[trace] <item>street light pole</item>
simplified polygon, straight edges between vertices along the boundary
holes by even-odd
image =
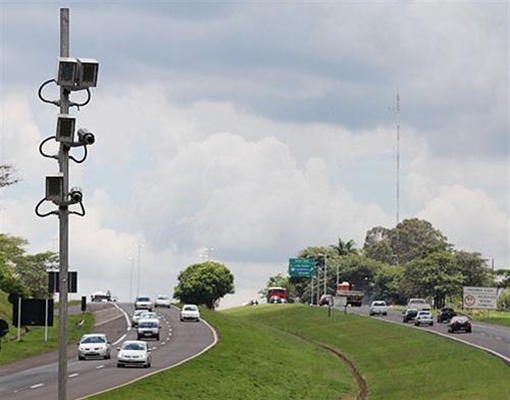
[[[141,248],[144,246],[140,243],[136,245],[138,249],[138,260],[137,279],[137,298],[140,294],[140,278],[141,260]]]
[[[132,294],[133,282],[134,266],[134,262],[135,258],[133,257],[129,257],[128,260],[131,261],[130,280],[129,298],[129,302],[133,300]]]

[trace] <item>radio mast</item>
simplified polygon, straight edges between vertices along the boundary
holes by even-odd
[[[399,152],[400,142],[400,107],[399,92],[397,92],[396,99],[396,225],[398,225],[400,221],[399,211],[400,205],[400,156]]]

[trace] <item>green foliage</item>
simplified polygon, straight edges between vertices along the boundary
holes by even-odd
[[[58,254],[51,252],[46,252],[33,255],[27,255],[23,247],[29,244],[25,239],[4,234],[0,234],[0,289],[8,293],[17,293],[27,297],[40,298],[46,298],[50,295],[48,291],[47,278],[47,269],[58,267]]]
[[[509,310],[510,312],[510,287],[507,288],[503,290],[503,291],[498,298],[497,304],[498,310]]]
[[[415,218],[404,220],[392,229],[377,227],[371,229],[367,233],[363,250],[368,257],[387,263],[394,264],[404,264],[418,258],[423,258],[432,253],[437,252],[450,250],[452,246],[447,242],[447,238],[427,221]]]
[[[214,309],[223,296],[234,293],[234,278],[230,271],[222,264],[210,261],[191,265],[179,274],[178,279],[179,283],[174,289],[174,297],[184,303],[204,304],[210,309]]]
[[[15,168],[11,165],[2,164],[1,166],[0,164],[0,188],[12,185],[20,181],[20,179],[16,176],[16,172]]]

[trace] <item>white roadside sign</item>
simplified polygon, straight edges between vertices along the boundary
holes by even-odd
[[[497,309],[497,304],[498,292],[497,288],[483,287],[463,287],[463,308],[482,309]]]

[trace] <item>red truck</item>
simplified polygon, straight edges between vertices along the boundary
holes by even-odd
[[[335,300],[335,304],[343,304],[347,306],[361,307],[363,300],[364,296],[364,292],[354,290],[354,285],[346,281],[345,281],[337,285],[336,295],[337,299]]]
[[[283,287],[279,287],[273,286],[275,287],[269,287],[267,291],[266,297],[267,303],[286,303],[287,301],[287,289]]]

